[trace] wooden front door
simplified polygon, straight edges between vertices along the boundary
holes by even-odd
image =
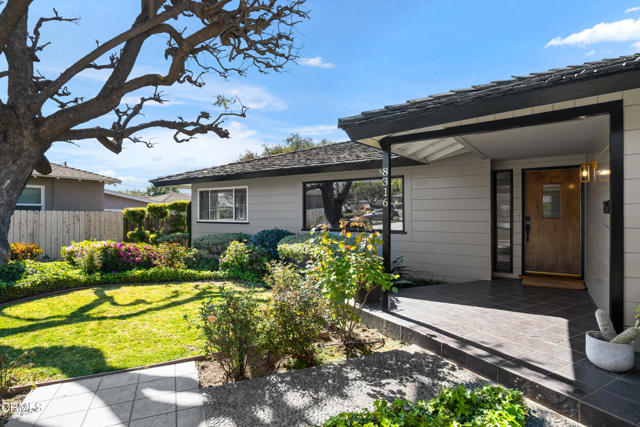
[[[524,274],[544,274],[577,277],[582,276],[581,195],[581,185],[579,175],[579,168],[562,168],[524,171],[524,212],[523,216]]]

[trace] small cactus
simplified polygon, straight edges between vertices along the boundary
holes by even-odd
[[[604,310],[600,309],[595,311],[595,315],[600,332],[603,339],[607,341],[610,341],[617,336],[615,329],[609,316]]]
[[[621,344],[629,344],[640,335],[640,328],[636,327],[630,327],[609,341],[612,343]]]

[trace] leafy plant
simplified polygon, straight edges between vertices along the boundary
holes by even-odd
[[[171,227],[178,232],[187,232],[187,213],[190,202],[188,201],[175,201],[168,204],[168,209],[172,212],[172,216],[170,222]]]
[[[311,233],[307,232],[306,233],[292,234],[286,236],[281,239],[278,243],[278,245],[285,244],[287,244],[304,243],[308,241],[313,237]]]
[[[26,378],[22,371],[25,368],[32,366],[32,364],[25,364],[26,360],[33,354],[30,352],[24,352],[16,359],[11,360],[8,354],[0,354],[0,398],[9,396],[9,392],[12,387],[21,383]]]
[[[199,250],[204,258],[218,258],[227,248],[231,242],[235,241],[242,242],[246,241],[251,237],[249,234],[239,233],[216,233],[197,238],[192,241],[193,247]]]
[[[269,271],[263,280],[271,289],[271,296],[265,316],[265,330],[263,341],[267,350],[279,356],[289,356],[308,367],[314,360],[314,348],[313,344],[322,330],[325,323],[325,313],[326,301],[317,287],[303,277],[294,266],[273,262],[268,267]]]
[[[277,259],[278,255],[278,244],[283,238],[292,234],[290,231],[282,229],[272,228],[274,229],[269,229],[263,230],[252,236],[249,240],[250,243],[256,247],[263,248],[265,252],[270,259]]]
[[[252,279],[260,280],[265,270],[266,264],[266,257],[264,252],[261,248],[257,248],[252,245],[236,241],[232,241],[219,259],[219,266],[220,270],[225,271],[232,277],[240,278],[244,273],[250,273]]]
[[[234,291],[221,287],[220,292],[220,300],[212,299],[204,301],[199,314],[201,322],[199,326],[202,330],[206,341],[206,351],[218,362],[228,378],[239,379],[245,376],[248,359],[251,350],[258,340],[260,319],[257,301],[253,291]]]
[[[166,234],[159,236],[155,239],[155,244],[166,243],[177,243],[182,245],[188,247],[189,240],[190,236],[190,233],[182,232],[176,232],[174,233]]]
[[[134,230],[127,233],[127,240],[135,242],[144,242],[148,241],[150,233],[146,230],[144,230],[144,222],[146,218],[147,214],[146,208],[126,208],[123,212],[124,217],[136,227]]]
[[[397,399],[392,403],[382,400],[375,401],[373,410],[366,409],[360,412],[343,413],[331,418],[324,423],[324,427],[350,427],[395,426],[412,427],[435,426],[439,427],[460,426],[482,427],[486,426],[509,427],[525,426],[525,419],[528,409],[520,392],[498,386],[487,385],[474,391],[461,386],[444,389],[433,399],[428,402],[420,401],[415,403],[405,399]]]
[[[351,337],[355,325],[359,322],[361,313],[370,293],[378,287],[385,291],[391,290],[398,291],[392,284],[398,276],[384,272],[382,260],[377,251],[377,246],[383,243],[379,233],[357,233],[352,237],[351,233],[346,231],[347,224],[343,222],[343,229],[339,237],[330,233],[326,227],[319,232],[312,231],[315,235],[311,242],[317,247],[314,253],[314,258],[307,274],[321,287],[331,303],[333,320],[345,340]],[[361,304],[357,306],[360,298]]]
[[[311,260],[315,246],[309,243],[280,243],[278,246],[278,252],[279,258],[283,261],[291,263],[299,266],[303,266]]]
[[[153,220],[154,226],[153,230],[155,234],[160,234],[164,232],[162,225],[162,221],[168,217],[169,217],[170,212],[167,204],[163,203],[151,203],[147,205],[147,213],[149,217]]]
[[[16,261],[31,260],[35,260],[38,256],[42,254],[43,252],[39,245],[20,242],[10,243],[10,260]]]

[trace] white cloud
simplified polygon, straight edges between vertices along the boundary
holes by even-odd
[[[625,13],[630,13],[640,11],[640,6],[636,6],[638,7],[632,7],[625,10]]]
[[[586,51],[585,56],[594,56],[596,52],[595,50],[591,50],[587,52]]]
[[[317,57],[307,58],[301,58],[299,62],[301,65],[319,68],[334,68],[336,65],[330,62],[325,62],[322,57],[318,56]]]
[[[632,19],[626,19],[608,23],[604,22],[565,37],[556,37],[549,41],[545,47],[554,46],[576,46],[583,47],[592,44],[602,42],[615,42],[636,41],[640,40],[640,18],[636,20]]]
[[[302,126],[294,128],[286,128],[281,130],[286,132],[299,133],[303,136],[307,136],[326,135],[331,134],[338,131],[337,125],[311,125],[309,126]]]

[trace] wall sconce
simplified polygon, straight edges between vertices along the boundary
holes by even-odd
[[[583,163],[580,167],[580,181],[583,183],[589,183],[591,180],[592,170],[593,172],[596,168],[596,162],[595,161],[591,162],[587,162]]]

